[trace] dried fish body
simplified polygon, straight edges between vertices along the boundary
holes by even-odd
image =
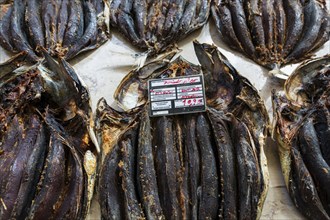
[[[220,174],[219,178],[220,180],[220,208],[218,214],[220,218],[227,219],[237,219],[237,183],[237,178],[235,174],[236,172],[235,153],[235,149],[231,139],[228,126],[225,119],[220,115],[213,111],[209,111],[208,114],[212,127],[214,134],[217,138],[215,138],[215,143],[217,147],[217,152],[219,164]]]
[[[217,168],[215,156],[212,147],[213,149],[211,138],[210,124],[206,122],[206,118],[202,115],[198,115],[196,122],[197,124],[196,128],[198,144],[200,153],[200,160],[202,165],[201,169],[200,178],[200,187],[201,192],[199,200],[198,214],[198,219],[216,219],[219,207],[218,204],[218,181]]]
[[[142,114],[142,120],[139,132],[141,135],[138,142],[137,163],[138,167],[137,168],[137,178],[139,182],[138,187],[139,194],[142,199],[141,203],[145,211],[145,214],[148,219],[164,219],[163,211],[160,202],[157,184],[156,179],[156,175],[153,154],[153,149],[151,134],[151,129],[149,117],[148,113],[146,110]]]
[[[135,188],[134,182],[135,184],[136,170],[136,158],[135,156],[136,150],[134,147],[138,141],[137,134],[138,136],[139,123],[135,122],[126,134],[123,136],[123,140],[118,144],[121,146],[122,160],[123,164],[120,167],[120,174],[122,177],[122,188],[125,189]],[[125,204],[126,202],[125,208],[126,208],[125,212],[128,219],[144,219],[144,214],[140,205],[138,201],[138,190],[124,190],[125,196]]]
[[[0,208],[0,218],[7,219],[11,218],[28,219],[58,218],[62,219],[75,218],[85,218],[93,191],[88,184],[93,186],[95,181],[95,174],[96,160],[83,159],[85,154],[97,154],[96,146],[92,142],[89,128],[91,121],[91,110],[88,92],[73,69],[63,60],[58,62],[45,53],[46,61],[32,66],[24,65],[18,68],[14,67],[22,57],[18,57],[10,62],[1,64],[0,73],[0,126],[1,130],[0,147],[1,169],[0,194],[1,203]]]
[[[270,69],[277,70],[286,64],[299,62],[311,56],[313,52],[322,46],[329,38],[329,30],[330,26],[329,19],[329,14],[326,7],[326,1],[320,1],[314,0],[310,1],[288,0],[272,1],[274,0],[251,0],[237,1],[215,0],[211,7],[211,12],[217,28],[226,44],[232,48],[244,54],[260,65]]]
[[[27,58],[32,62],[36,62],[42,59],[42,53],[39,47],[45,47],[52,56],[56,55],[66,59],[70,59],[84,51],[94,49],[98,47],[107,40],[107,35],[108,31],[105,24],[106,11],[105,7],[105,3],[101,0],[91,2],[87,1],[75,0],[69,1],[65,0],[29,1],[15,0],[7,4],[0,5],[1,9],[0,24],[0,45],[4,48],[15,53],[25,51],[27,52]]]
[[[139,0],[129,1],[121,1],[115,0],[111,2],[110,9],[111,13],[110,20],[111,25],[118,29],[132,44],[140,48],[148,51],[149,55],[157,54],[169,48],[174,46],[174,43],[188,35],[189,33],[202,27],[207,21],[209,15],[211,0],[189,0],[180,1],[174,0],[152,1]]]
[[[0,38],[1,44],[3,48],[10,51],[14,51],[13,45],[10,33],[9,34],[10,28],[11,21],[10,23],[11,16],[13,9],[14,8],[9,5],[0,5],[1,12],[0,31]]]
[[[179,211],[179,201],[177,197],[177,192],[179,191],[179,187],[177,185],[177,175],[180,171],[180,167],[177,161],[177,153],[175,138],[174,127],[174,123],[172,119],[167,117],[161,117],[155,120],[154,125],[151,126],[155,129],[154,131],[153,146],[157,146],[154,151],[155,153],[155,168],[158,175],[157,181],[159,192],[160,203],[163,208],[164,215],[166,219],[177,219],[179,216],[178,209]]]
[[[16,1],[14,1],[12,7],[13,7],[11,15],[11,25],[9,29],[10,33],[10,38],[11,36],[13,44],[12,47],[16,49],[15,50],[20,52],[22,51],[26,51],[27,53],[27,58],[33,60],[39,59],[37,57],[37,56],[31,47],[28,42],[28,38],[24,30],[23,31],[24,25],[23,27],[24,15],[25,8],[24,5],[24,1],[20,0]]]
[[[155,60],[138,69],[132,71],[121,83],[115,95],[115,99],[124,110],[120,113],[110,108],[104,100],[100,101],[96,117],[98,126],[97,132],[105,151],[99,188],[102,217],[108,219],[128,218],[149,219],[215,219],[219,217],[226,219],[259,219],[268,188],[268,177],[266,161],[263,150],[267,133],[268,117],[264,106],[256,91],[246,79],[239,75],[226,58],[213,46],[194,42],[196,54],[202,66],[191,64],[180,57],[172,61],[163,59],[171,59],[173,55],[166,55],[160,60]],[[149,118],[148,112],[147,79],[194,75],[204,73],[208,109],[206,113],[153,117]],[[116,137],[110,137],[111,124]],[[136,178],[130,177],[136,172]]]
[[[187,181],[188,181],[189,189],[187,198],[189,198],[190,204],[190,213],[188,213],[187,219],[198,219],[198,208],[199,192],[200,176],[199,178],[200,170],[200,163],[199,152],[196,140],[196,116],[185,116],[184,121],[186,121],[184,128],[185,140],[185,157],[188,162],[189,163],[185,166],[185,170],[188,174]]]
[[[103,165],[101,169],[98,189],[102,189],[102,193],[99,193],[99,198],[101,210],[101,217],[104,219],[121,219],[125,218],[124,192],[122,187],[119,173],[120,173],[119,167],[120,159],[120,149],[118,145],[115,145],[112,149],[113,154],[108,154]]]
[[[329,62],[330,58],[328,54],[327,56],[308,61],[297,68],[285,83],[285,95],[277,94],[273,95],[274,112],[276,120],[274,131],[279,144],[279,149],[282,168],[284,176],[290,195],[298,209],[308,218],[330,219],[329,199],[329,191],[327,186],[329,179],[329,153],[327,140],[329,132],[330,119],[329,104],[330,69]]]

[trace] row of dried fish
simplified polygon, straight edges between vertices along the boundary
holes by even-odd
[[[32,66],[22,66],[17,68],[17,60],[21,59],[20,55],[13,60],[0,66],[0,193],[0,219],[80,219],[87,215],[94,188],[96,165],[96,146],[92,142],[93,133],[90,127],[91,110],[89,102],[89,94],[76,73],[64,60],[55,61],[45,52],[46,61]]]
[[[108,106],[104,98],[99,101],[96,117],[98,137],[105,153],[99,181],[99,199],[103,219],[215,219],[219,218],[230,219],[256,219],[260,217],[268,186],[268,175],[266,159],[263,150],[267,133],[268,116],[264,105],[256,91],[246,79],[238,74],[225,57],[213,46],[195,42],[195,52],[202,66],[196,66],[180,57],[171,62],[175,52],[170,53],[165,56],[129,73],[117,89],[115,99],[127,111],[119,112]],[[204,75],[208,108],[207,112],[191,114],[150,118],[148,109],[147,80],[154,78],[162,78],[200,74],[202,70]]]
[[[78,0],[49,0],[45,1],[31,0],[16,0],[0,4],[1,9],[0,22],[0,44],[6,49],[13,52],[26,51],[32,61],[38,60],[41,54],[38,45],[47,48],[51,54],[56,54],[69,59],[83,51],[94,49],[107,40],[106,32],[108,22],[116,28],[134,45],[142,49],[147,50],[149,55],[157,54],[172,46],[179,40],[184,38],[191,32],[201,27],[206,23],[211,9],[217,28],[220,32],[224,41],[232,48],[245,54],[259,64],[270,69],[277,69],[286,64],[302,61],[310,56],[329,39],[330,20],[325,1],[311,0],[312,1],[290,0],[271,1],[261,0],[257,1],[253,0],[236,1],[216,0],[211,5],[211,0],[173,1],[168,0],[158,1],[127,1],[114,0],[110,1],[110,15],[108,14],[106,4],[101,0],[92,0],[88,1]]]
[[[103,43],[107,40],[106,31],[103,14],[104,8],[104,4],[102,0],[93,0],[89,1],[79,0],[15,0],[10,3],[0,5],[1,9],[0,22],[0,45],[9,51],[16,53],[26,51],[28,55],[27,59],[34,62],[39,60],[42,55],[40,47],[45,47],[51,55],[58,55],[67,59],[72,58],[81,52],[99,47]]]
[[[173,46],[177,41],[182,39],[188,35],[191,32],[203,26],[207,21],[209,15],[211,0],[194,0],[190,1],[186,0],[178,1],[165,0],[157,1],[133,0],[129,1],[113,0],[110,6],[110,24],[115,27],[133,44],[142,49],[149,50],[149,54],[159,53],[167,48]]]
[[[330,219],[330,192],[329,188],[330,180],[330,55],[310,61],[301,65],[290,77],[286,82],[285,87],[285,95],[277,94],[273,94],[274,116],[276,120],[275,128],[275,132],[279,145],[279,153],[284,177],[289,193],[297,208],[307,217],[311,219]]]
[[[264,0],[257,1],[251,0],[238,1],[216,0],[211,9],[214,21],[226,44],[232,48],[244,54],[259,64],[270,69],[280,68],[286,64],[291,63],[299,62],[311,56],[314,51],[322,46],[325,42],[329,40],[330,26],[330,18],[326,6],[326,1],[312,0],[307,1],[295,0],[272,0],[268,1]]]

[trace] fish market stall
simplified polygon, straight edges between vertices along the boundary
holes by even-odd
[[[104,32],[100,32],[97,41],[86,41],[86,51],[77,45],[71,53],[64,49],[55,42],[53,46],[55,50],[65,54],[71,58],[69,61],[75,71],[84,82],[89,90],[90,105],[94,114],[99,110],[99,99],[106,100],[106,104],[117,110],[120,109],[120,104],[114,96],[118,87],[129,72],[138,67],[142,67],[146,60],[146,50],[152,51],[151,54],[155,51],[159,52],[166,49],[167,38],[160,46],[148,41],[136,41],[135,44],[143,49],[139,49],[128,42],[136,39],[128,39],[119,31],[111,27],[110,30],[110,39],[106,42]],[[180,56],[187,61],[195,65],[200,65],[198,56],[196,56],[193,43],[195,39],[201,44],[205,43],[216,46],[220,53],[224,55],[241,76],[246,78],[256,90],[263,101],[265,106],[265,114],[269,116],[270,124],[268,128],[271,129],[273,119],[272,90],[283,91],[284,85],[283,76],[290,75],[300,63],[290,64],[295,58],[295,56],[291,56],[289,61],[268,60],[263,58],[257,50],[248,55],[252,58],[250,59],[243,55],[249,53],[243,48],[239,48],[233,49],[233,45],[229,45],[223,41],[218,32],[219,24],[211,19],[202,27],[206,19],[202,16],[191,30],[187,30],[183,28],[180,39],[177,43],[177,53],[173,55],[170,60],[175,60]],[[268,174],[269,182],[267,195],[266,195],[262,212],[254,215],[260,217],[260,219],[306,219],[298,210],[289,195],[282,172],[280,160],[278,154],[278,146],[270,136],[265,141],[263,149],[267,159]],[[101,211],[99,199],[100,193],[95,191],[89,211],[87,215],[87,219],[101,219]],[[317,57],[323,56],[330,53],[330,43],[328,40],[316,53]],[[2,49],[0,51],[0,62],[6,61],[12,54]],[[97,149],[94,149],[94,134],[89,134],[87,126],[84,131],[93,142],[93,151],[96,155]],[[276,62],[289,63],[279,70],[277,69]],[[89,181],[90,177],[87,172],[84,181]],[[91,189],[85,188],[85,197],[90,196],[87,191]],[[34,59],[34,52],[30,51],[30,59]],[[83,113],[90,116],[90,108],[87,113]],[[140,117],[147,117],[143,112]],[[87,208],[85,206],[82,212],[86,212]],[[100,183],[96,180],[96,184],[102,184],[102,179]],[[327,0],[327,6],[329,7],[330,1]],[[261,193],[266,190],[261,187]],[[282,75],[276,78],[277,73]],[[308,47],[312,48],[315,46],[311,45]],[[286,50],[282,53],[289,53]],[[257,64],[261,63],[264,67]],[[270,46],[266,44],[265,48]],[[203,122],[203,118],[199,120]],[[88,50],[96,48],[95,50]],[[47,110],[41,110],[47,112]]]

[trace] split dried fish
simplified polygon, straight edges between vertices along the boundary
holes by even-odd
[[[209,14],[211,0],[183,0],[185,1],[169,0],[153,1],[139,0],[129,1],[111,0],[110,10],[111,12],[110,21],[111,25],[118,29],[132,44],[144,50],[148,50],[150,55],[157,54],[165,50],[169,47],[173,47],[176,42],[186,37],[189,33],[202,27],[207,21]]]
[[[330,136],[330,66],[330,55],[310,60],[299,66],[287,80],[285,84],[285,94],[273,94],[273,101],[275,122],[274,132],[279,145],[279,152],[283,174],[290,195],[296,207],[309,219],[330,219],[330,193],[328,185],[330,182],[330,150],[329,146]]]
[[[43,47],[47,49],[49,54],[53,56],[57,55],[66,59],[70,59],[82,52],[97,48],[107,40],[107,29],[105,25],[106,16],[104,12],[104,4],[102,0],[85,1],[79,0],[46,0],[42,1],[34,0],[14,0],[6,4],[0,5],[1,12],[0,19],[0,45],[5,49],[14,53],[25,51],[27,52],[27,59],[35,63],[42,58],[42,50],[38,47]]]
[[[326,1],[312,0],[308,1],[292,0],[250,0],[238,1],[216,0],[211,7],[211,12],[217,28],[226,44],[233,49],[242,53],[260,65],[272,70],[274,74],[278,73],[280,68],[289,63],[296,63],[308,58],[329,39],[330,34],[330,17],[326,7]]]
[[[57,61],[44,51],[45,60],[34,65],[23,65],[17,69],[17,62],[21,63],[26,55],[22,54],[9,62],[0,65],[0,160],[1,168],[0,173],[2,177],[0,183],[0,219],[83,219],[87,214],[94,186],[97,162],[96,157],[98,144],[93,142],[92,116],[88,91],[79,77],[65,60],[61,59]]]
[[[195,51],[201,66],[195,65],[179,57],[171,61],[176,52],[169,52],[159,59],[148,63],[142,67],[131,71],[122,81],[115,94],[115,100],[124,111],[120,112],[113,110],[104,100],[100,100],[96,114],[96,132],[104,151],[99,183],[99,199],[103,219],[215,219],[219,218],[230,219],[259,219],[268,188],[268,176],[267,163],[263,150],[267,133],[268,116],[264,105],[259,95],[246,78],[241,76],[215,46],[199,43],[194,41]],[[195,75],[204,74],[208,110],[204,113],[155,117],[149,118],[147,84],[148,79]]]

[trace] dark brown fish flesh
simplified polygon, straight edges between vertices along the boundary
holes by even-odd
[[[296,207],[309,219],[330,219],[330,192],[329,188],[330,180],[330,96],[330,55],[310,60],[299,66],[287,80],[285,84],[285,94],[273,94],[274,117],[276,121],[274,129],[275,136],[279,144],[279,152],[283,174],[290,195]]]
[[[26,65],[17,68],[17,62],[21,63],[26,55],[17,56],[14,60],[0,65],[0,174],[1,178],[0,185],[0,219],[83,219],[87,214],[93,193],[97,164],[98,145],[95,141],[95,136],[91,127],[92,117],[88,91],[78,76],[64,59],[55,60],[44,51],[45,61],[32,66]]]
[[[217,29],[221,35],[224,42],[233,49],[242,53],[260,65],[272,70],[278,70],[283,66],[290,63],[296,63],[308,58],[329,39],[330,33],[330,17],[326,7],[326,1],[312,0],[308,1],[292,0],[237,0],[233,1],[225,0],[215,0],[211,7],[212,16],[215,22]],[[277,71],[273,71],[275,75]]]
[[[66,59],[70,59],[82,52],[93,49],[98,47],[106,41],[108,32],[105,22],[106,21],[105,4],[102,0],[87,1],[79,0],[45,0],[41,1],[37,0],[14,0],[6,4],[0,5],[0,45],[5,49],[14,53],[26,51],[28,60],[35,62],[41,59],[43,55],[40,47],[46,48],[49,54],[53,56],[59,56]]]
[[[110,22],[112,26],[116,28],[134,45],[144,50],[148,51],[150,55],[157,54],[173,46],[177,41],[182,39],[195,30],[199,29],[207,22],[209,14],[211,1],[209,0],[163,0],[159,1],[135,0],[112,0],[110,7]]]
[[[102,145],[104,159],[98,189],[102,215],[103,219],[256,219],[260,218],[268,187],[268,176],[267,163],[263,150],[267,133],[268,116],[264,105],[259,95],[246,78],[241,76],[215,46],[194,42],[195,50],[201,66],[191,64],[181,57],[171,60],[176,52],[171,52],[158,59],[148,63],[142,67],[131,71],[122,81],[115,94],[115,99],[123,112],[113,110],[104,100],[100,100],[96,115],[97,136]],[[148,79],[195,75],[203,73],[205,80],[207,107],[206,112],[183,115],[149,117],[147,85]]]

